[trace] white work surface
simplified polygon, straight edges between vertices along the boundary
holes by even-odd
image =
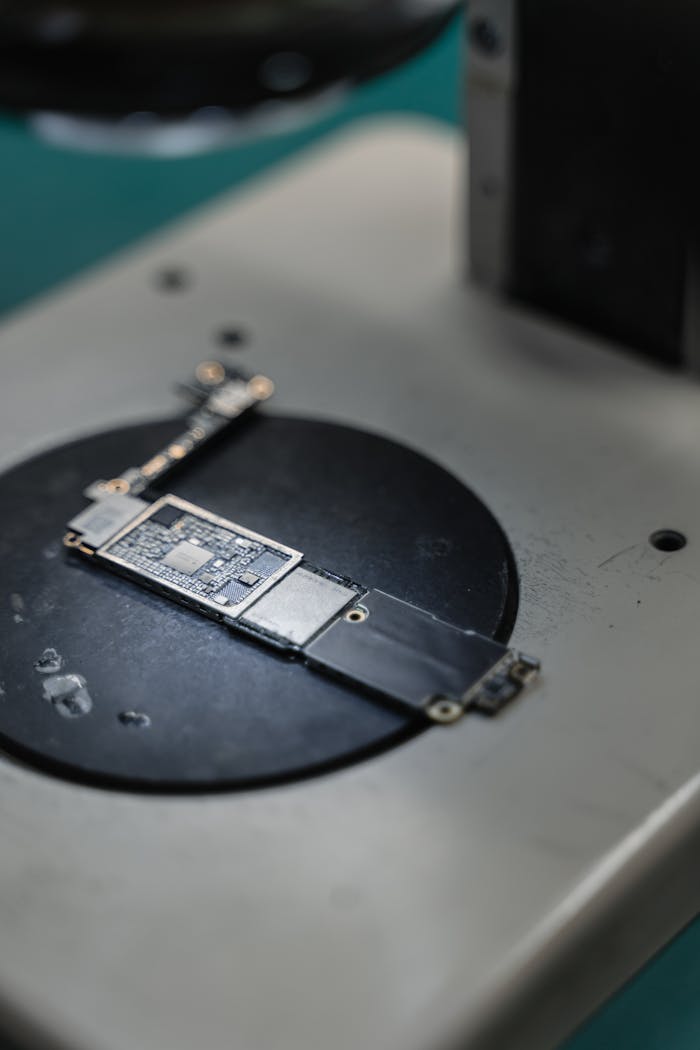
[[[338,773],[258,792],[188,798],[142,797],[75,786],[0,758],[0,1026],[38,1033],[41,1046],[93,1050],[430,1050],[456,1035],[462,1050],[547,1050],[700,906],[700,884],[693,874],[700,852],[700,695],[697,666],[700,607],[700,389],[460,285],[462,163],[460,139],[429,124],[375,124],[334,142],[239,196],[232,196],[12,319],[0,332],[0,461],[4,466],[79,434],[172,413],[178,406],[170,387],[211,351],[211,333],[233,320],[254,333],[240,363],[273,376],[279,393],[271,409],[352,423],[406,442],[445,465],[479,494],[500,519],[516,551],[523,591],[513,642],[543,660],[542,682],[495,721],[471,717]],[[182,293],[162,294],[153,281],[159,268],[176,263],[191,269],[195,283]],[[665,525],[688,532],[688,547],[670,556],[650,548],[648,534]],[[0,684],[3,655],[14,639],[0,638]]]

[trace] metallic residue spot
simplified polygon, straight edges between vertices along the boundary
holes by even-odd
[[[55,648],[46,648],[40,657],[34,664],[34,669],[41,674],[56,674],[63,668],[63,658]]]
[[[139,728],[148,728],[151,724],[151,718],[145,713],[133,711],[123,711],[118,716],[118,720],[123,726]]]
[[[14,623],[19,624],[24,622],[24,616],[22,615],[25,611],[25,604],[21,595],[14,593],[9,597],[10,606],[14,614]]]
[[[418,552],[420,556],[428,559],[434,559],[448,556],[453,551],[453,544],[449,539],[441,537],[424,537],[419,538],[417,542]]]
[[[86,687],[86,680],[79,674],[65,674],[63,675],[52,675],[43,682],[44,698],[51,703],[61,716],[67,718],[79,718],[89,713],[92,708],[92,700]]]

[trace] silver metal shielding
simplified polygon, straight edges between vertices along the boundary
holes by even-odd
[[[90,547],[97,548],[103,545],[145,510],[149,506],[146,502],[135,497],[115,494],[91,505],[74,517],[67,525],[70,530],[80,534],[83,542]]]
[[[304,645],[350,602],[358,598],[357,592],[334,581],[303,568],[297,568],[249,608],[241,622],[263,630],[296,645]]]
[[[164,564],[186,575],[192,575],[214,557],[208,550],[195,546],[187,541],[183,541],[162,560]]]
[[[113,564],[133,578],[153,580],[161,590],[190,599],[196,598],[199,608],[208,608],[217,614],[217,618],[224,612],[227,619],[237,618],[242,611],[256,600],[257,596],[270,588],[304,558],[302,553],[215,514],[170,493],[151,504],[138,500],[143,510],[99,549],[96,556]],[[237,537],[256,541],[270,550],[282,554],[286,559],[275,572],[259,584],[254,593],[224,610],[216,601],[201,594],[195,594],[185,586],[163,578],[156,573],[147,570],[114,553],[113,549],[125,535],[156,514],[165,506],[175,507],[187,514],[225,530]],[[210,559],[200,560],[201,564],[197,566],[197,558],[180,545],[176,550],[180,553],[165,563],[187,576]],[[104,501],[97,506],[104,506]]]

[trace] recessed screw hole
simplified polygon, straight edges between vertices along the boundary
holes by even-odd
[[[503,48],[503,43],[501,35],[497,27],[489,18],[477,18],[471,23],[470,30],[472,44],[478,51],[487,56],[493,57],[499,54]]]
[[[138,728],[148,728],[151,724],[151,720],[149,716],[141,712],[133,711],[125,711],[118,714],[118,721],[124,726]]]
[[[159,290],[166,292],[176,292],[183,291],[191,285],[191,278],[188,272],[184,267],[164,267],[156,276],[156,284]]]
[[[649,541],[654,548],[663,552],[675,552],[685,547],[687,543],[687,539],[685,535],[676,530],[668,529],[660,529],[651,534]]]
[[[240,328],[232,326],[221,328],[216,334],[216,340],[220,345],[228,347],[242,347],[247,341],[247,337],[245,331]]]

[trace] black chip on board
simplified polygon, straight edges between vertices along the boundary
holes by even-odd
[[[169,505],[165,505],[149,518],[151,521],[169,528],[182,516],[182,510],[177,507]]]

